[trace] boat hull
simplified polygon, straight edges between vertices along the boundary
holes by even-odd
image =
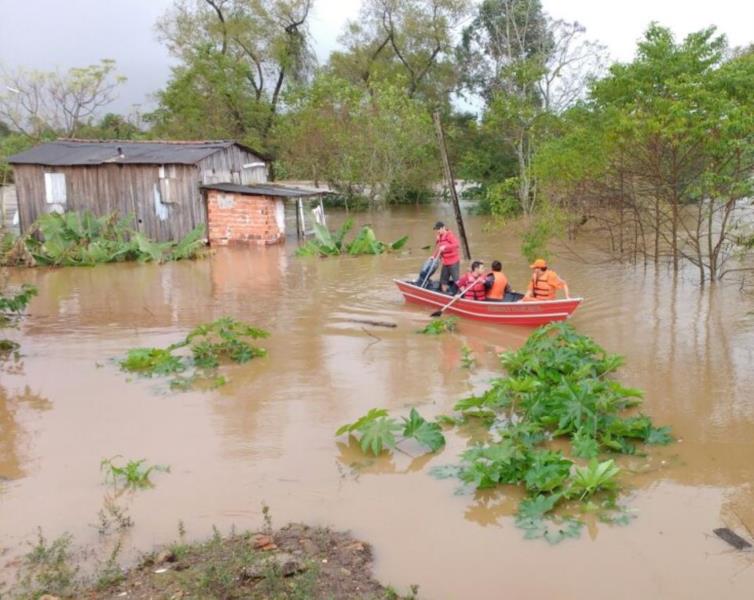
[[[530,326],[538,326],[557,321],[563,321],[570,317],[583,300],[582,298],[575,298],[559,300],[524,302],[499,302],[479,301],[460,298],[445,310],[444,313],[495,324]],[[441,308],[449,303],[454,297],[439,292],[420,287],[410,282],[394,280],[406,301]]]

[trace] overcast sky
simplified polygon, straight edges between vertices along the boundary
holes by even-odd
[[[149,95],[163,86],[170,74],[171,58],[155,36],[154,23],[171,4],[171,0],[0,0],[0,66],[13,67],[22,65],[42,69],[89,65],[104,57],[117,60],[119,72],[128,78],[113,109],[126,110],[132,105],[150,106]],[[589,37],[606,45],[612,58],[623,61],[631,60],[637,41],[652,19],[670,27],[679,37],[713,24],[727,35],[732,46],[754,43],[754,3],[750,0],[634,0],[621,2],[605,0],[543,0],[544,8],[554,17],[579,22],[586,27]],[[319,61],[324,62],[331,51],[337,47],[337,39],[346,20],[357,16],[361,0],[316,0],[310,27]]]

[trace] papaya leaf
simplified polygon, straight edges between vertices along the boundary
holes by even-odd
[[[352,423],[346,424],[342,426],[337,430],[335,435],[339,436],[345,433],[361,430],[369,422],[381,417],[386,417],[389,412],[385,409],[376,409],[374,408],[369,410],[367,414],[361,417]]]
[[[376,456],[380,454],[384,449],[393,449],[396,445],[395,435],[401,428],[400,424],[394,419],[387,417],[380,417],[375,419],[370,420],[360,427],[361,437],[359,442],[363,452],[371,451]]]
[[[427,421],[412,407],[409,417],[404,419],[404,429],[402,435],[406,438],[412,438],[421,444],[427,447],[433,452],[438,450],[445,445],[445,439],[440,427],[437,423]]]

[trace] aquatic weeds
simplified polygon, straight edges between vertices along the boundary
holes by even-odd
[[[115,486],[122,486],[130,489],[153,487],[149,476],[154,472],[170,472],[170,467],[162,465],[146,465],[146,459],[134,460],[127,460],[124,464],[120,466],[114,463],[114,460],[122,457],[118,455],[108,459],[103,459],[100,464],[100,468],[105,474],[105,480]]]
[[[439,450],[446,443],[439,424],[425,420],[413,407],[408,417],[403,417],[401,422],[388,416],[387,409],[371,409],[368,413],[352,423],[345,424],[336,431],[336,437],[346,433],[357,436],[363,453],[370,452],[376,456],[386,449],[395,449],[400,440],[396,439],[396,435],[403,439],[413,439],[433,452]]]
[[[129,350],[126,357],[119,362],[122,370],[150,377],[156,375],[162,376],[175,375],[170,382],[170,389],[182,391],[189,390],[198,384],[210,389],[224,385],[227,379],[216,371],[222,365],[229,362],[240,364],[247,362],[253,358],[266,356],[266,350],[253,345],[250,341],[269,336],[266,331],[229,317],[222,317],[212,322],[198,325],[181,341],[164,348],[137,348]],[[176,353],[183,348],[188,348],[190,355]]]
[[[444,318],[433,319],[422,329],[417,331],[417,333],[432,335],[439,335],[446,332],[453,332],[457,330],[458,317],[448,317]]]
[[[24,557],[19,576],[17,595],[21,598],[39,598],[46,594],[62,597],[73,597],[76,588],[78,568],[74,564],[73,555],[71,549],[73,537],[67,533],[62,535],[48,543],[40,528],[37,535],[37,542]]]
[[[463,368],[470,369],[474,367],[476,363],[476,360],[471,349],[467,345],[463,345],[461,349],[462,354],[461,359],[461,364]]]

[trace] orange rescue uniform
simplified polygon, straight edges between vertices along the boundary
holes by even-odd
[[[493,277],[493,283],[491,288],[487,292],[486,297],[487,299],[502,300],[508,285],[508,279],[502,272],[494,271],[490,273]]]
[[[565,283],[554,271],[548,270],[543,272],[538,269],[535,269],[528,285],[528,289],[531,293],[533,297],[526,299],[531,301],[536,300],[554,300],[556,297],[556,290],[564,288]]]

